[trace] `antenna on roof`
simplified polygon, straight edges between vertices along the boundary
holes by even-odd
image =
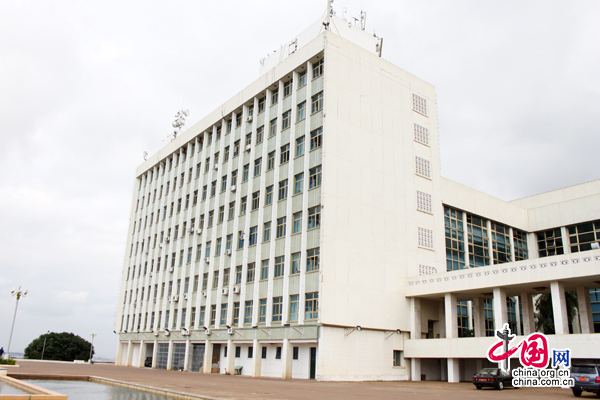
[[[327,0],[327,5],[325,22],[324,20],[323,25],[325,26],[325,30],[329,30],[330,19],[331,17],[334,13],[332,3],[333,5],[333,0]]]
[[[360,26],[361,30],[365,30],[366,26],[366,11],[362,11],[361,9],[360,20]]]

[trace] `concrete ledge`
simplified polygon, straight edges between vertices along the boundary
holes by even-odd
[[[67,396],[41,387],[6,376],[0,376],[0,382],[3,382],[10,386],[15,387],[29,394],[15,395],[10,395],[6,396],[0,395],[0,398],[8,398],[14,400],[54,400],[68,400]]]

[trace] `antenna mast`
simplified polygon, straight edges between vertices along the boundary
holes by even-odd
[[[328,29],[330,21],[330,19],[333,14],[333,8],[332,3],[333,5],[333,0],[327,0],[327,4],[326,17],[324,24],[326,28],[327,29]]]

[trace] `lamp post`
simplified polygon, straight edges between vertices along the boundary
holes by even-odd
[[[94,332],[91,333],[92,339],[90,351],[89,363],[92,363],[92,358],[93,344],[94,338],[97,334]]]
[[[19,302],[20,298],[26,296],[28,292],[27,290],[23,291],[21,290],[21,286],[19,286],[18,290],[12,289],[11,291],[11,295],[16,296],[16,304],[11,329],[11,333],[10,333],[8,346],[6,354],[7,354],[7,359],[11,357],[9,355],[12,338],[13,331]]]
[[[41,360],[43,360],[43,359],[45,348],[47,336],[49,333],[49,331],[46,332],[48,333],[44,335],[44,339],[43,348],[41,356]]]

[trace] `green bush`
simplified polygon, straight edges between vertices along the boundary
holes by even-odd
[[[10,359],[10,358],[8,359],[0,359],[0,364],[9,365],[14,365],[16,364],[16,360],[14,359]]]
[[[76,360],[88,360],[90,356],[91,343],[77,335],[68,332],[58,333],[51,332],[42,335],[32,341],[25,349],[24,354],[24,358],[29,359],[41,359],[43,351],[43,360],[71,361]]]

